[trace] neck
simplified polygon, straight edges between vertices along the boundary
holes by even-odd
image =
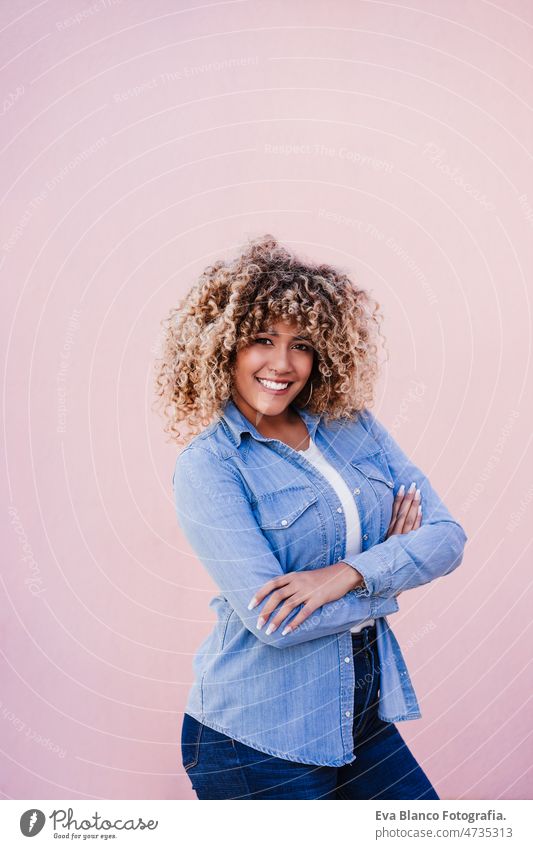
[[[233,395],[232,398],[234,404],[240,411],[254,426],[262,436],[269,437],[275,437],[285,429],[298,422],[299,416],[289,403],[285,409],[279,413],[274,415],[270,415],[254,408],[239,395]]]

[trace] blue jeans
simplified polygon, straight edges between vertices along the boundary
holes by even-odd
[[[360,799],[435,800],[440,799],[427,776],[408,748],[395,725],[381,720],[377,716],[380,675],[375,626],[368,626],[352,637],[355,682],[353,735],[355,762],[339,767],[321,766],[300,763],[272,756],[252,748],[201,723],[185,712],[183,722],[181,739],[182,761],[198,799]]]

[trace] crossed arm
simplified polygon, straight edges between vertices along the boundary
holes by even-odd
[[[367,588],[362,574],[355,567],[344,560],[324,568],[289,572],[266,583],[250,602],[249,609],[253,609],[268,595],[256,627],[261,628],[266,625],[266,634],[273,633],[296,606],[300,606],[299,612],[282,631],[282,636],[301,625],[316,609],[329,602],[336,601],[351,591],[368,595]],[[422,519],[419,510],[420,500],[416,497],[414,489],[402,486],[394,499],[391,519],[386,536],[407,533],[420,527]],[[393,596],[398,596],[402,590],[398,590]]]
[[[296,630],[285,636],[281,635],[281,628],[270,634],[256,628],[260,608],[250,611],[248,605],[253,595],[269,580],[283,577],[285,573],[258,525],[238,476],[229,465],[207,449],[195,446],[194,450],[187,447],[177,458],[173,480],[175,504],[179,523],[188,542],[245,626],[258,640],[277,648],[282,648],[344,631],[368,618],[384,616],[395,612],[400,608],[395,597],[385,599],[374,596],[358,597],[351,591],[318,609]],[[301,608],[301,604],[285,619],[287,625]]]
[[[354,591],[359,595],[389,598],[401,591],[422,585],[451,572],[461,564],[467,536],[461,525],[454,520],[427,477],[408,457],[386,429],[368,409],[361,412],[361,422],[383,449],[394,480],[405,480],[414,481],[420,490],[424,507],[421,527],[405,534],[391,536],[383,542],[345,561],[363,575],[365,586]]]
[[[362,553],[326,568],[328,581],[332,581],[350,566],[364,577],[364,585],[350,591],[354,579],[349,576],[345,594],[312,610],[296,629],[284,634],[284,629],[303,611],[303,602],[293,608],[272,634],[255,626],[266,602],[250,610],[250,600],[272,579],[282,582],[286,576],[257,523],[238,476],[228,464],[204,447],[186,448],[177,459],[173,480],[176,510],[185,537],[245,626],[257,639],[278,649],[344,631],[366,619],[390,614],[400,609],[396,596],[403,590],[421,585],[450,572],[461,563],[466,536],[461,526],[454,521],[425,476],[406,456],[369,411],[364,411],[363,424],[383,446],[395,480],[416,481],[424,500],[424,517],[421,527],[404,534],[397,534]],[[311,570],[308,575],[325,570]]]

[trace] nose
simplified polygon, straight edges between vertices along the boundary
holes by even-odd
[[[292,372],[290,361],[289,352],[282,344],[273,349],[269,361],[270,368],[275,369],[277,375],[283,375],[284,372]]]

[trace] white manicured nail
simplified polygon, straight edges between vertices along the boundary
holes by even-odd
[[[282,632],[282,636],[283,636],[292,631],[292,629],[290,626],[286,626],[283,630]]]
[[[408,493],[409,494],[413,492],[414,491],[416,487],[416,483],[414,482],[412,482],[409,488]]]
[[[405,492],[405,488],[404,484],[402,484],[399,489],[397,494],[401,496],[403,496],[404,492]]]
[[[265,632],[268,635],[272,633],[276,630],[278,626],[274,624],[270,623]]]
[[[255,597],[253,597],[249,603],[248,606],[248,610],[252,610],[257,604],[257,601]]]
[[[419,501],[421,497],[421,493],[419,489],[417,489],[415,493],[414,499]]]
[[[421,515],[422,511],[421,504],[418,508],[418,515]]]
[[[259,617],[256,626],[256,628],[260,630],[263,626],[264,625],[266,620],[262,617]]]

